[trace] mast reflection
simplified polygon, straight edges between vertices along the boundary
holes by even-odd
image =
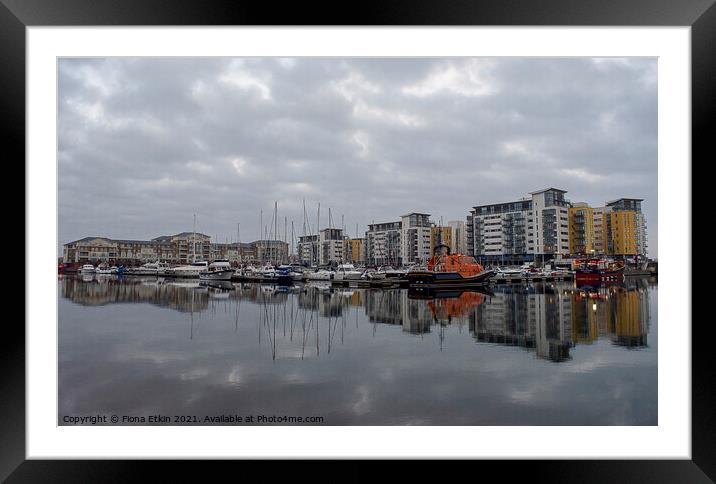
[[[603,339],[630,350],[646,347],[650,318],[648,280],[632,279],[614,285],[578,287],[572,284],[541,284],[496,286],[489,291],[422,292],[403,289],[362,289],[332,288],[328,285],[306,285],[287,287],[245,283],[180,281],[152,278],[84,277],[60,277],[59,283],[60,295],[76,304],[87,306],[145,303],[190,315],[189,339],[197,339],[194,316],[208,311],[213,319],[223,312],[229,318],[236,333],[242,324],[256,325],[256,344],[269,348],[271,359],[286,357],[301,358],[327,356],[351,339],[349,324],[358,329],[361,323],[370,324],[373,338],[380,338],[380,327],[400,327],[404,334],[423,337],[436,333],[441,350],[447,349],[444,337],[453,330],[472,337],[476,343],[521,347],[534,352],[537,357],[556,362],[568,361],[575,345],[589,345]]]

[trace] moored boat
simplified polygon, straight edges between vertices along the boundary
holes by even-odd
[[[480,286],[488,284],[491,277],[495,275],[494,271],[485,269],[471,256],[459,254],[451,254],[449,246],[440,244],[435,249],[435,254],[427,264],[427,270],[419,270],[408,272],[407,276],[410,287],[447,288],[455,288],[471,286]]]
[[[307,275],[307,280],[316,281],[328,281],[333,280],[334,272],[326,269],[320,269],[314,272],[309,272]]]
[[[395,269],[390,266],[383,266],[379,267],[377,272],[385,274],[385,278],[396,278],[401,279],[405,277],[407,273],[407,270]]]
[[[353,264],[348,263],[338,265],[336,269],[334,274],[333,279],[337,281],[352,280],[360,280],[363,274],[363,272],[356,269]]]
[[[198,278],[200,273],[208,268],[208,263],[205,261],[198,261],[188,265],[180,266],[170,269],[166,270],[165,276],[185,278]]]
[[[113,274],[112,269],[105,263],[100,263],[95,269],[95,274],[108,275]]]
[[[199,272],[199,279],[203,281],[230,281],[234,271],[228,260],[223,259],[221,260],[215,260],[204,269]]]
[[[151,276],[155,276],[159,274],[160,271],[164,272],[167,268],[167,264],[158,261],[156,262],[149,262],[144,264],[139,267],[129,269],[127,272],[128,275]]]
[[[280,265],[276,271],[276,275],[277,283],[284,286],[293,284],[292,270],[290,265]]]
[[[589,259],[578,259],[574,261],[573,265],[575,272],[575,278],[577,283],[583,283],[607,281],[621,281],[624,277],[625,263],[606,259],[594,258]]]
[[[94,274],[95,272],[95,267],[91,264],[84,264],[80,270],[80,273],[85,274]]]

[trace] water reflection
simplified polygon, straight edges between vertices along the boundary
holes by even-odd
[[[637,278],[615,286],[579,287],[567,283],[496,287],[484,292],[425,293],[403,289],[339,289],[323,283],[289,287],[109,276],[66,276],[59,279],[58,415],[195,415],[251,414],[276,415],[322,415],[328,425],[657,425],[657,288],[655,282]]]
[[[520,347],[534,352],[537,357],[555,362],[568,361],[575,345],[587,345],[605,339],[616,345],[631,349],[647,347],[650,317],[649,284],[655,284],[647,279],[628,279],[623,283],[593,287],[580,287],[566,283],[536,283],[528,285],[500,286],[480,291],[422,292],[404,289],[357,289],[333,288],[326,284],[310,284],[286,287],[245,283],[184,281],[152,278],[83,275],[60,277],[60,295],[78,305],[91,306],[130,303],[145,303],[191,315],[188,337],[194,339],[194,317],[206,312],[216,313],[218,309],[234,315],[235,330],[239,328],[242,301],[252,305],[250,320],[255,325],[256,343],[270,345],[272,360],[283,356],[304,358],[332,352],[336,339],[345,344],[345,326],[352,322],[357,327],[360,319],[371,324],[374,338],[380,325],[400,326],[405,334],[421,336],[436,332],[440,349],[445,350],[446,327],[455,327],[458,334],[467,333],[478,343]]]

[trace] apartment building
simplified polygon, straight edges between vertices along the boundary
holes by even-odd
[[[319,265],[334,265],[342,262],[345,260],[344,251],[344,237],[342,229],[330,228],[320,230],[319,237]]]
[[[369,224],[365,239],[366,249],[366,263],[374,265],[398,265],[402,264],[401,248],[402,221],[385,223]]]
[[[288,262],[288,243],[280,240],[268,239],[264,240],[259,240],[249,243],[256,248],[256,261],[260,263],[268,263],[279,264]]]
[[[420,263],[425,263],[432,256],[431,249],[431,225],[428,214],[414,212],[401,216],[400,256],[403,264]]]
[[[591,254],[596,252],[595,245],[595,236],[594,209],[590,207],[586,203],[580,202],[574,204],[569,209],[569,245],[571,254]]]
[[[452,228],[452,244],[451,249],[453,253],[467,254],[467,238],[466,225],[464,221],[449,221],[448,226]]]
[[[564,198],[565,191],[554,187],[530,193],[530,197],[511,202],[474,206],[467,218],[466,232],[467,253],[488,264],[520,264],[527,261],[552,259],[569,253],[569,212],[570,202]]]
[[[454,249],[454,235],[453,228],[449,226],[433,226],[431,229],[431,238],[430,251],[431,257],[435,252],[435,248],[439,245],[446,245],[451,248],[451,252],[455,252]]]
[[[605,208],[608,212],[607,225],[606,231],[608,236],[607,245],[607,253],[622,256],[646,255],[648,246],[647,242],[646,221],[641,208],[642,199],[626,198],[622,198],[606,203]]]
[[[238,263],[251,263],[255,261],[286,260],[288,252],[288,243],[275,240],[236,244],[212,243],[210,236],[201,233],[183,232],[175,235],[160,236],[150,240],[136,240],[114,239],[103,237],[87,237],[64,244],[62,261],[66,264],[73,264],[106,262],[114,264],[132,266],[150,262],[160,261],[175,265],[179,265],[204,260],[225,259]]]
[[[319,261],[318,240],[318,235],[306,235],[304,236],[299,236],[297,250],[300,263],[306,266],[317,266]]]
[[[184,232],[169,236],[162,236],[149,240],[112,239],[105,237],[87,237],[64,244],[63,249],[63,262],[67,264],[84,263],[88,262],[93,263],[105,261],[115,264],[134,265],[158,260],[174,264],[182,264],[198,260],[209,260],[211,255],[210,237],[204,234],[189,232]]]
[[[570,210],[570,250],[572,254],[599,255],[611,255],[621,257],[627,257],[639,255],[646,256],[647,248],[646,220],[641,210],[642,199],[621,198],[607,203],[602,207],[592,208],[583,203],[575,204]]]
[[[345,238],[344,243],[344,247],[345,261],[350,262],[355,264],[357,263],[361,264],[365,263],[365,239],[361,238]]]

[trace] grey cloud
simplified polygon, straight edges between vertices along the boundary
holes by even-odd
[[[595,205],[623,196],[645,198],[651,256],[657,255],[657,100],[656,59],[636,58],[623,59],[417,58],[403,59],[143,58],[61,59],[59,61],[59,146],[60,244],[89,235],[144,238],[191,229],[192,213],[198,214],[199,229],[222,240],[235,240],[236,223],[241,222],[243,241],[259,237],[259,210],[268,224],[275,199],[279,201],[279,218],[294,222],[299,233],[303,224],[302,201],[305,197],[311,225],[315,225],[317,201],[321,203],[322,226],[326,226],[329,206],[337,226],[343,213],[348,233],[363,232],[368,222],[393,220],[406,211],[425,211],[446,219],[463,219],[472,205],[516,199],[544,186],[564,187],[573,201],[586,201]]]

